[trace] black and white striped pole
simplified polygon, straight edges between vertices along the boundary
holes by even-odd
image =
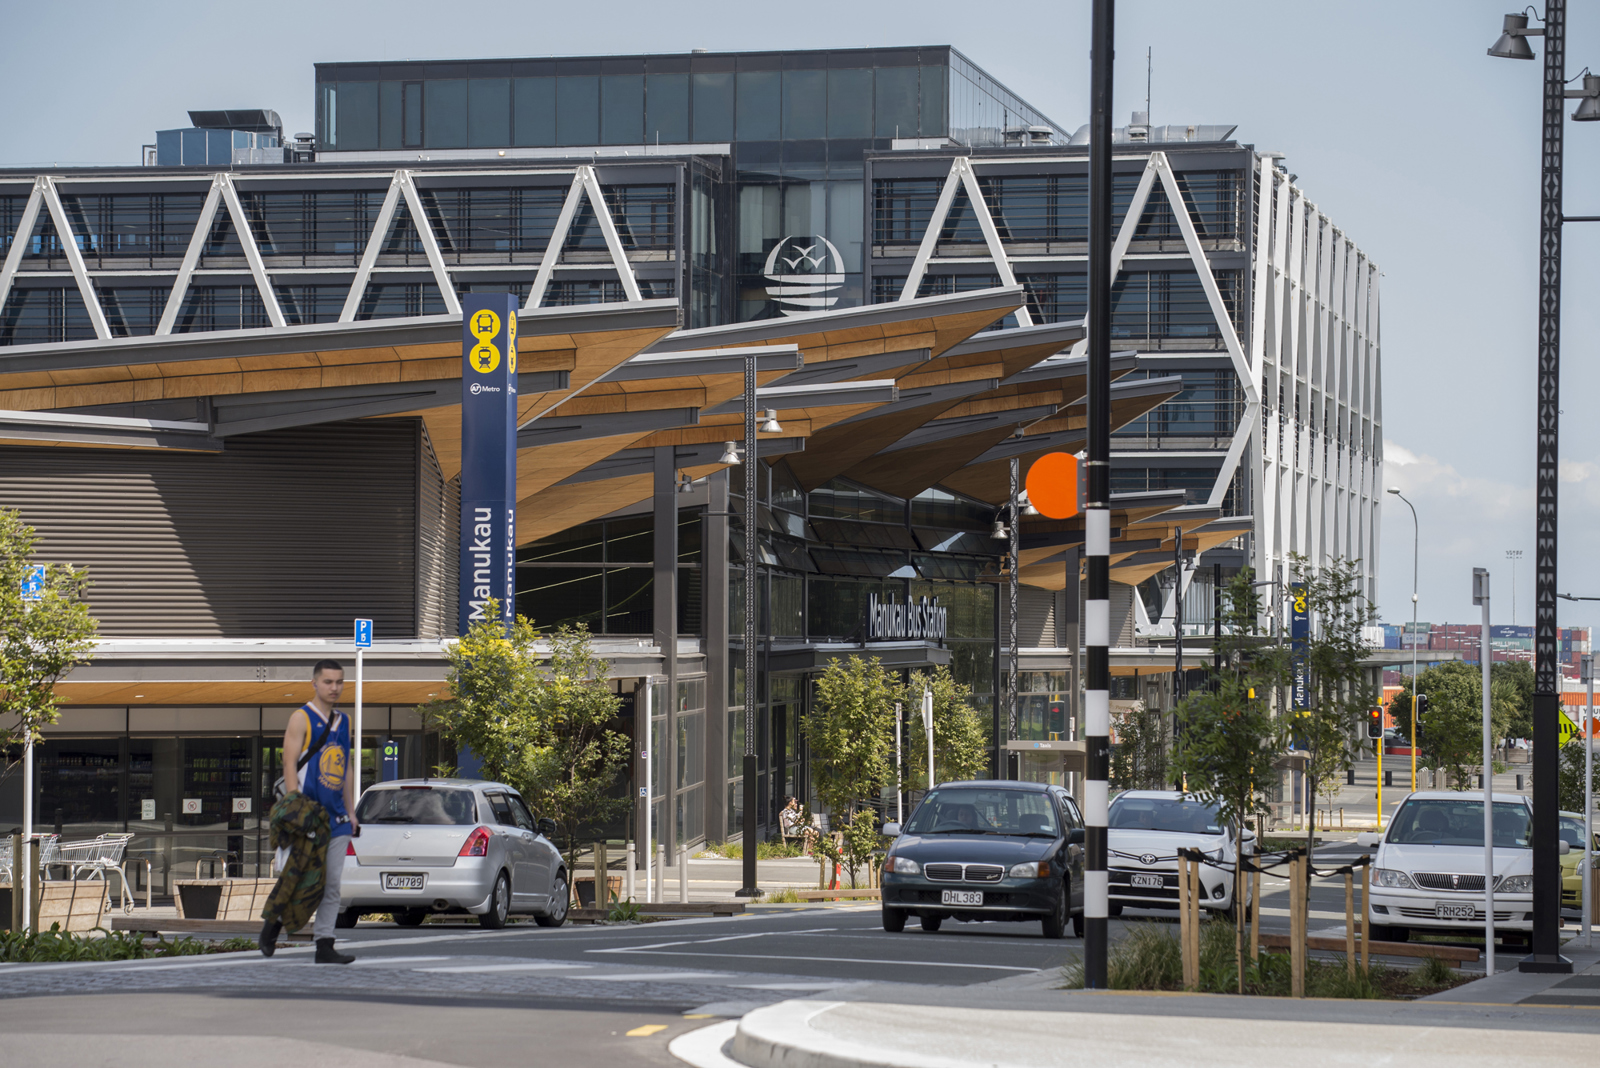
[[[1112,96],[1114,0],[1094,0],[1092,9],[1091,78],[1087,443],[1085,650],[1085,733],[1087,764],[1082,807],[1086,821],[1084,887],[1085,944],[1084,987],[1099,990],[1107,987],[1108,927],[1107,839],[1109,756],[1109,558],[1110,345],[1112,210]]]

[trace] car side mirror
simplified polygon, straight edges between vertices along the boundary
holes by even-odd
[[[901,824],[894,822],[883,823],[880,833],[885,836],[896,837],[902,833]]]
[[[1570,854],[1572,851],[1570,843],[1564,840],[1560,840],[1558,843],[1558,855],[1564,856]]]
[[[548,838],[552,838],[558,833],[558,826],[555,820],[548,817],[538,819],[536,825],[539,833]]]
[[[1363,831],[1356,836],[1356,844],[1362,848],[1370,848],[1378,846],[1381,842],[1382,836],[1379,832]]]
[[[1085,841],[1086,833],[1084,828],[1073,828],[1069,831],[1068,840],[1068,845],[1082,845]]]

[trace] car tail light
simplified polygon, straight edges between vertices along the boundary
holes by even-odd
[[[347,845],[346,856],[353,857],[357,855],[352,840]]]
[[[486,856],[488,849],[491,832],[485,827],[479,826],[470,833],[458,852],[458,856],[463,857]]]

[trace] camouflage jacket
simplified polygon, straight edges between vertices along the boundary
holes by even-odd
[[[285,931],[292,933],[305,926],[314,916],[323,895],[326,877],[327,848],[330,840],[330,826],[326,808],[296,791],[277,801],[270,812],[270,842],[275,849],[288,848],[288,858],[261,914],[264,920],[280,922]]]

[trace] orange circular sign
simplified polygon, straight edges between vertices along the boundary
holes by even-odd
[[[1079,464],[1075,456],[1061,452],[1052,452],[1041,457],[1030,466],[1026,476],[1025,486],[1029,501],[1042,515],[1054,519],[1067,519],[1079,512],[1078,497]]]

